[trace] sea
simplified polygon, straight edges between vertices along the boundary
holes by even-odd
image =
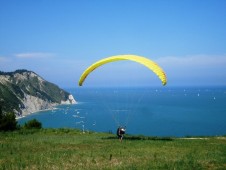
[[[168,137],[208,136],[217,136],[226,135],[226,87],[118,87],[88,88],[81,87],[77,88],[64,89],[69,92],[70,92],[78,103],[69,105],[60,105],[52,109],[31,114],[25,117],[18,119],[18,123],[22,125],[26,122],[32,119],[36,119],[41,122],[44,128],[74,128],[79,129],[85,133],[90,131],[95,132],[105,132],[115,134],[118,127],[121,126],[125,128],[127,134],[138,135]]]

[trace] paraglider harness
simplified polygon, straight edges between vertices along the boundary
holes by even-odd
[[[122,127],[119,127],[117,130],[117,134],[118,138],[122,140],[123,136],[125,133],[126,129]]]

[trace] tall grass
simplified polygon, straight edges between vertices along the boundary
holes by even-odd
[[[65,129],[44,129],[40,130],[24,130],[13,132],[0,133],[0,169],[74,169],[226,169],[226,139],[222,138],[192,139],[187,140],[183,139],[175,139],[165,140],[165,138],[158,138],[144,137],[141,139],[140,137],[128,136],[121,144],[112,134],[98,133],[83,133],[77,130]]]

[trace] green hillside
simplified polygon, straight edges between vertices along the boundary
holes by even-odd
[[[115,137],[113,134],[97,133],[83,133],[77,130],[61,129],[44,129],[40,130],[34,130],[30,131],[26,130],[22,130],[14,132],[0,133],[0,169],[65,169],[98,169],[181,169],[226,169],[226,137],[216,137],[189,139],[171,138],[157,138],[133,136],[126,136],[125,140],[121,143]]]
[[[1,72],[0,70],[0,96],[3,112],[13,112],[16,110],[17,112],[21,112],[21,110],[25,107],[23,103],[24,100],[26,96],[24,95],[28,95],[36,97],[48,102],[52,103],[56,103],[60,104],[62,100],[65,101],[68,99],[69,93],[61,89],[56,85],[45,80],[37,74],[32,71],[24,70],[17,70],[13,72]]]

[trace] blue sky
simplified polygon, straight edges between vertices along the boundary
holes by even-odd
[[[34,71],[50,82],[55,83],[61,87],[78,87],[77,83],[82,72],[91,64],[100,59],[114,55],[125,54],[134,54],[144,56],[153,60],[159,64],[166,72],[168,79],[168,86],[192,86],[215,85],[226,85],[226,0],[122,0],[41,0],[37,1],[23,0],[0,0],[0,71],[13,71],[17,69],[26,69]],[[122,61],[124,62],[112,63],[94,71],[87,79],[84,86],[95,86],[104,85],[108,83],[112,85],[116,84],[127,85],[153,85],[161,86],[161,83],[153,73],[138,64]]]

